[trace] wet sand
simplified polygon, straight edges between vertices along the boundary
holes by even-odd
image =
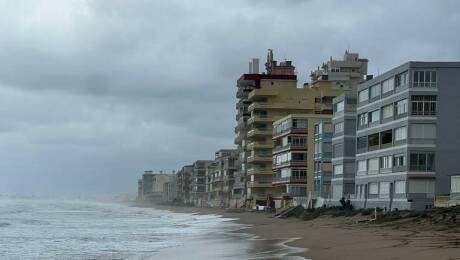
[[[420,260],[449,260],[460,259],[460,234],[446,231],[436,231],[434,227],[427,225],[419,225],[411,223],[407,225],[385,225],[356,223],[357,217],[331,217],[325,216],[312,220],[307,221],[294,218],[283,219],[275,218],[273,214],[253,212],[228,212],[221,209],[209,208],[179,207],[167,206],[155,206],[155,208],[168,210],[183,213],[217,214],[227,218],[236,218],[235,222],[250,226],[239,232],[246,232],[268,240],[297,238],[286,245],[308,249],[303,252],[294,253],[293,255],[304,257],[308,259],[319,260],[341,259],[345,260],[354,259],[393,260],[397,259]]]

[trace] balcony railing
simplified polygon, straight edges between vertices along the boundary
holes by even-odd
[[[265,128],[255,128],[257,129],[253,129],[249,131],[248,131],[247,135],[248,137],[264,135],[271,135],[272,133],[271,131]]]
[[[274,177],[273,181],[273,184],[306,184],[307,182],[306,176],[305,178],[293,177]]]
[[[306,166],[307,162],[306,160],[289,160],[291,161],[280,162],[282,163],[273,165],[274,168],[278,168],[288,166]]]
[[[288,144],[284,146],[278,146],[274,147],[273,151],[273,155],[274,154],[285,151],[293,149],[294,150],[306,150],[307,148],[307,144]]]

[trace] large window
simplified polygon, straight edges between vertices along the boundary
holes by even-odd
[[[434,124],[414,124],[410,125],[410,137],[416,139],[435,139],[436,137],[436,125]]]
[[[380,158],[380,168],[383,169],[387,169],[392,168],[392,156],[384,156]]]
[[[390,191],[390,182],[380,182],[380,197],[385,198],[389,197]]]
[[[334,126],[334,132],[335,134],[340,133],[344,131],[344,122],[338,122],[340,123],[336,123]]]
[[[374,174],[378,173],[379,167],[379,158],[372,158],[374,159],[369,159],[368,162],[368,168],[369,174]]]
[[[369,123],[373,123],[381,121],[380,120],[380,110],[377,110],[369,112]]]
[[[395,84],[396,88],[398,88],[404,86],[408,84],[408,71],[404,72],[395,76]]]
[[[367,160],[362,160],[358,161],[358,172],[366,172],[367,170]]]
[[[435,169],[435,163],[434,161],[435,157],[434,153],[411,153],[410,158],[410,170],[413,171],[420,171],[424,172],[429,171],[434,171]]]
[[[365,113],[358,115],[358,118],[359,126],[362,127],[366,126],[368,123],[368,113]]]
[[[388,145],[392,144],[393,140],[393,132],[392,130],[389,130],[381,132],[381,142],[382,146],[384,145]]]
[[[333,147],[333,156],[334,158],[343,157],[343,143],[338,143],[340,144],[334,144]]]
[[[406,113],[407,113],[407,99],[402,99],[404,100],[401,100],[395,103],[396,115],[400,115]]]
[[[405,194],[406,192],[406,181],[396,181],[395,184],[395,194]]]
[[[376,147],[378,147],[380,143],[379,142],[379,133],[374,133],[376,134],[372,134],[368,136],[368,144],[369,148]]]
[[[437,78],[436,71],[414,71],[414,75],[413,86],[416,87],[436,87],[436,82]]]
[[[406,166],[406,158],[405,154],[396,154],[398,155],[394,155],[393,162],[393,166],[395,167],[399,167]]]
[[[395,129],[395,141],[399,141],[404,140],[407,138],[407,128],[405,125],[404,127],[400,127]]]
[[[336,106],[336,112],[340,112],[344,110],[344,101],[341,101],[337,103]]]
[[[367,89],[360,91],[358,95],[358,102],[362,102],[368,100],[369,96],[369,90]]]
[[[389,105],[382,107],[382,117],[383,119],[390,118],[393,116],[393,104],[389,104]]]
[[[380,96],[380,84],[376,85],[375,85],[371,87],[370,88],[370,99]]]
[[[394,78],[389,78],[391,79],[388,79],[382,82],[382,94],[384,94],[393,90],[394,88]]]
[[[334,175],[339,175],[343,174],[343,165],[341,164],[337,165],[334,165],[333,169],[334,173]]]
[[[293,128],[303,128],[303,129],[307,128],[308,123],[307,119],[292,119],[292,124]]]
[[[412,115],[426,115],[424,116],[436,115],[436,109],[437,103],[436,99],[437,97],[433,95],[416,95],[418,96],[413,96],[411,97],[412,109]]]
[[[372,195],[377,195],[378,193],[378,183],[369,183],[369,194]]]
[[[357,140],[357,147],[358,153],[361,152],[366,151],[367,149],[367,137],[365,136],[363,137],[359,137]]]

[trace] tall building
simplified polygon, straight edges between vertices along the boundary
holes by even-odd
[[[191,177],[193,170],[193,166],[191,165],[187,165],[185,166],[184,166],[177,172],[176,177],[176,187],[177,197],[179,201],[185,204],[191,203],[190,193],[191,185]]]
[[[458,158],[460,158],[460,139],[457,134],[460,124],[457,101],[460,97],[458,89],[460,82],[460,62],[408,62],[360,85],[358,89],[357,120],[357,152],[356,156],[357,166],[355,185],[356,192],[355,207],[378,207],[390,209],[414,209],[419,210],[432,207],[435,194],[448,195],[450,188],[450,176],[458,172]]]
[[[144,171],[144,173],[142,176],[142,198],[146,200],[155,201],[162,201],[163,193],[164,183],[171,181],[175,175],[174,172],[170,173],[164,173],[162,170],[158,173],[153,173],[153,171]]]
[[[313,180],[314,184],[314,192],[318,198],[330,199],[331,193],[332,163],[331,165],[332,153],[332,135],[333,133],[331,120],[329,119],[319,121],[315,123],[314,128],[314,176]]]
[[[278,208],[286,206],[291,203],[293,199],[304,198],[307,196],[308,186],[308,175],[309,167],[312,168],[314,143],[313,135],[316,123],[329,118],[330,116],[326,114],[325,115],[310,113],[308,114],[292,114],[278,120],[273,123],[273,142],[274,146],[273,151],[273,178],[272,183],[276,190],[270,198],[273,203],[272,207]]]
[[[214,162],[207,167],[206,175],[207,177],[207,184],[208,202],[211,206],[220,207],[229,207],[231,198],[234,180],[234,174],[236,170],[236,164],[238,157],[238,153],[236,149],[221,149],[215,152],[215,158]]]
[[[333,139],[332,137],[333,156],[332,160],[333,174],[331,181],[332,187],[332,192],[331,197],[333,205],[338,205],[341,198],[350,199],[355,193],[355,177],[356,167],[355,163],[356,145],[356,106],[357,100],[356,98],[357,92],[351,92],[333,99],[334,112],[332,121],[333,125]]]
[[[191,185],[190,194],[192,203],[198,206],[204,206],[207,198],[206,189],[206,167],[214,161],[210,160],[198,160],[193,163],[191,179]]]
[[[319,69],[311,74],[312,80],[311,84],[306,84],[301,88],[297,88],[297,80],[294,67],[290,61],[286,61],[279,64],[273,59],[273,54],[270,50],[267,58],[265,74],[243,74],[238,81],[237,104],[238,112],[237,117],[238,123],[236,129],[237,136],[235,140],[240,154],[240,164],[238,176],[242,183],[235,183],[234,194],[237,189],[241,190],[244,183],[246,190],[241,192],[246,195],[247,204],[252,206],[256,204],[265,205],[268,197],[275,195],[279,196],[280,191],[272,185],[273,173],[272,165],[273,147],[272,139],[273,135],[272,123],[290,114],[328,115],[325,119],[330,119],[332,115],[332,98],[341,94],[345,91],[355,89],[358,82],[362,81],[367,69],[367,60],[358,58],[358,54],[345,53],[346,60],[342,62],[332,60],[325,64]],[[312,147],[310,163],[307,186],[313,192],[313,149]]]

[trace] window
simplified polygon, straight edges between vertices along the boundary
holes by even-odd
[[[380,182],[380,197],[384,198],[389,197],[390,191],[390,182]]]
[[[408,84],[408,73],[407,71],[395,76],[395,84],[396,88],[398,88],[404,86]]]
[[[436,109],[437,103],[436,99],[437,97],[432,95],[428,96],[416,95],[418,96],[413,96],[411,97],[412,109],[412,115],[426,115],[424,116],[436,115]]]
[[[406,181],[396,181],[395,184],[395,194],[405,194],[406,192]]]
[[[300,128],[304,129],[307,128],[308,121],[306,120],[308,119],[294,119],[293,118],[292,123],[293,128],[299,129]]]
[[[359,115],[358,116],[359,126],[362,127],[366,126],[368,123],[368,113],[364,113]]]
[[[406,156],[403,154],[397,154],[399,155],[394,155],[393,162],[393,166],[396,167],[401,167],[406,165]]]
[[[392,144],[393,140],[393,135],[392,130],[389,130],[381,132],[381,144],[384,145],[388,144]]]
[[[389,118],[393,116],[393,104],[392,104],[382,107],[382,118],[384,119]]]
[[[407,138],[407,128],[405,125],[404,127],[396,128],[395,131],[395,141],[399,141],[404,140]]]
[[[379,168],[379,158],[372,158],[374,159],[369,159],[368,162],[368,166],[369,174],[378,172]]]
[[[374,134],[370,135],[368,137],[368,144],[369,148],[377,146],[379,146],[379,133]]]
[[[380,168],[383,169],[387,169],[392,168],[392,156],[384,156],[380,158]]]
[[[378,183],[369,183],[369,194],[372,195],[377,195],[378,193]]]
[[[414,75],[413,86],[416,87],[436,87],[436,82],[437,78],[436,71],[414,71]]]
[[[389,78],[391,79],[388,79],[382,82],[382,94],[388,93],[389,92],[393,90],[394,88],[394,78]]]
[[[367,137],[359,137],[357,140],[357,148],[358,152],[366,151],[367,149]]]
[[[369,112],[369,123],[374,123],[379,121],[380,119],[380,110],[374,110],[376,111]]]
[[[334,175],[344,174],[343,173],[343,165],[341,164],[339,165],[334,165],[333,169],[334,173]]]
[[[375,85],[371,87],[370,88],[370,99],[377,97],[380,95],[380,84],[376,85]]]
[[[435,139],[436,137],[436,125],[434,124],[412,124],[410,127],[410,137],[416,139]]]
[[[367,170],[367,160],[362,160],[358,161],[358,172],[366,172]]]
[[[410,156],[410,170],[413,171],[423,171],[421,172],[430,171],[435,171],[434,153],[412,153]]]
[[[297,147],[305,147],[306,145],[306,138],[304,137],[292,136],[291,139],[291,145]]]
[[[336,112],[340,112],[344,110],[344,101],[340,101],[342,102],[338,102],[336,105]]]
[[[338,143],[340,144],[334,144],[333,149],[333,157],[335,158],[342,157],[343,155],[343,143]]]
[[[368,100],[369,96],[369,89],[365,89],[365,90],[360,91],[358,95],[358,102],[362,102]]]
[[[344,122],[341,122],[334,125],[334,132],[335,134],[340,133],[344,131]]]
[[[395,103],[396,115],[400,115],[406,113],[407,113],[407,99],[402,99],[404,100],[401,100]]]

